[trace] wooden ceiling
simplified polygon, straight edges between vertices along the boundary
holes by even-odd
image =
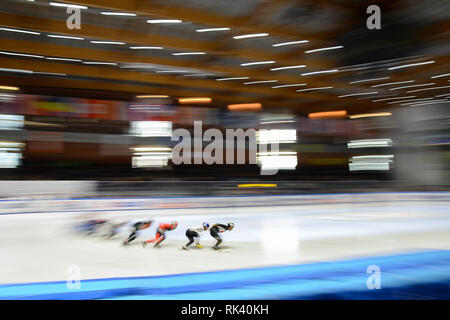
[[[114,99],[131,99],[140,94],[165,94],[175,97],[210,97],[213,101],[212,105],[221,107],[231,103],[260,102],[266,108],[287,108],[302,114],[327,110],[347,110],[351,113],[373,111],[402,105],[387,104],[403,96],[441,100],[435,96],[449,93],[449,76],[431,77],[448,73],[450,68],[449,30],[450,17],[435,7],[427,10],[416,10],[417,14],[408,20],[401,14],[415,2],[420,7],[420,1],[377,1],[368,1],[250,0],[239,2],[215,1],[206,3],[196,0],[126,0],[98,0],[54,1],[60,3],[82,5],[89,8],[81,10],[81,29],[68,29],[66,8],[53,6],[47,1],[2,0],[0,7],[0,85],[16,85],[25,93],[59,94],[78,96],[86,95]],[[379,4],[382,11],[382,30],[367,30],[366,25],[366,7],[371,4]],[[182,23],[170,24],[149,24],[147,19],[180,19]],[[234,39],[234,35],[268,33],[265,37]],[[405,82],[404,86],[413,85],[417,87],[395,89],[401,85],[372,86],[391,82]],[[195,32],[206,28],[228,28],[231,30],[216,32]],[[337,46],[344,46],[339,49],[308,53],[304,51]],[[136,46],[162,47],[158,50],[132,50]],[[101,12],[133,13],[137,16],[105,15]],[[275,63],[246,66],[241,64],[273,60]],[[272,46],[279,43],[300,41],[309,40],[295,45]],[[90,41],[114,41],[122,44],[98,44]],[[299,65],[306,67],[295,69],[271,69]],[[393,66],[428,63],[390,70]],[[337,70],[336,72],[300,75],[325,70]],[[222,81],[217,79],[246,77],[249,79]],[[83,39],[54,38],[48,35],[76,37]],[[198,55],[175,55],[187,52],[203,52]],[[85,64],[92,61],[108,63],[112,65]],[[392,97],[396,99],[373,102],[384,97]],[[294,84],[306,84],[302,86],[274,87]],[[36,35],[13,30],[34,31]],[[407,92],[423,88],[428,90]],[[11,69],[27,70],[27,73]]]

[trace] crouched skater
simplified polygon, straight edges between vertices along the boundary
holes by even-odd
[[[203,222],[202,227],[196,228],[190,228],[186,230],[186,235],[189,240],[187,244],[182,247],[183,249],[188,250],[190,245],[195,242],[196,247],[199,248],[203,248],[200,244],[200,235],[203,231],[207,231],[208,230],[210,226],[207,222]]]
[[[210,234],[213,238],[217,240],[216,244],[213,247],[213,249],[220,249],[219,246],[222,242],[222,238],[220,237],[220,233],[222,233],[228,230],[229,231],[231,231],[234,227],[234,223],[230,223],[232,222],[226,224],[214,224],[210,229]]]
[[[123,243],[123,245],[128,245],[131,241],[135,240],[139,231],[142,230],[149,228],[152,224],[154,222],[150,219],[146,219],[146,220],[135,222],[132,226],[132,231],[128,237]]]
[[[157,230],[155,238],[150,240],[144,241],[141,242],[144,248],[148,243],[155,242],[154,247],[157,247],[162,241],[166,239],[166,232],[169,231],[175,230],[178,224],[176,221],[172,221],[169,225],[169,223],[165,223],[159,224]]]

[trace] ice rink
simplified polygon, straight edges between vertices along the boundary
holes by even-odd
[[[139,241],[154,237],[155,225],[141,233],[135,243],[127,247],[121,246],[129,231],[125,226],[118,236],[108,241],[97,236],[88,237],[73,233],[73,226],[87,214],[64,212],[16,214],[0,214],[0,255],[2,259],[0,270],[0,285],[11,284],[62,281],[69,280],[75,267],[79,271],[81,279],[94,279],[183,274],[224,270],[338,261],[349,259],[435,250],[450,250],[450,203],[446,201],[393,201],[370,203],[320,204],[220,208],[102,211],[94,216],[99,219],[108,219],[116,222],[137,220],[150,216],[157,223],[178,220],[178,229],[167,233],[167,238],[159,248],[141,246]],[[236,225],[233,231],[223,233],[223,246],[229,250],[212,251],[213,240],[207,231],[202,236],[203,249],[181,250],[182,245],[186,242],[185,232],[187,228],[200,226],[205,220],[211,224],[232,222]]]

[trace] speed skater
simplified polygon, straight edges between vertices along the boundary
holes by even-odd
[[[126,240],[123,243],[123,245],[127,245],[132,241],[136,239],[137,235],[137,233],[141,230],[149,228],[152,224],[154,222],[150,219],[145,219],[147,220],[139,221],[137,222],[132,225],[132,230],[133,230]]]
[[[230,223],[232,222],[226,224],[214,224],[210,229],[210,233],[213,238],[217,240],[216,244],[213,247],[213,249],[219,249],[219,245],[222,243],[222,239],[219,234],[220,233],[222,233],[228,230],[229,231],[231,231],[234,227],[234,223]]]
[[[153,239],[148,240],[141,243],[145,247],[148,243],[155,242],[155,243],[154,247],[158,246],[166,237],[165,233],[168,231],[173,231],[171,230],[177,229],[176,228],[178,224],[176,221],[172,221],[171,223],[159,224],[158,229],[157,227],[156,237]]]
[[[203,248],[200,244],[200,233],[209,229],[209,225],[207,222],[203,222],[202,227],[196,228],[190,228],[186,230],[186,235],[189,240],[187,244],[183,246],[183,249],[187,250],[190,245],[195,241],[197,248]]]

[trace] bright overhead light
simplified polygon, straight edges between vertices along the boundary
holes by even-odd
[[[136,16],[136,14],[132,13],[116,12],[101,12],[102,15],[120,16]]]
[[[415,87],[428,86],[436,84],[434,83],[427,83],[425,84],[420,84],[414,85],[404,86],[393,88],[388,89],[390,90],[397,90],[407,88]]]
[[[262,108],[262,104],[260,103],[247,103],[243,104],[232,104],[227,106],[229,110],[258,110]]]
[[[270,35],[266,33],[259,33],[257,34],[250,34],[235,36],[233,36],[233,39],[242,39],[246,38],[263,37]]]
[[[76,5],[61,3],[54,2],[50,2],[49,5],[59,7],[75,8],[82,9],[88,9],[88,7],[86,6]]]
[[[392,100],[398,100],[403,99],[414,98],[417,96],[406,96],[402,97],[396,97],[386,98],[374,100],[371,101],[373,102],[378,102]]]
[[[322,112],[310,113],[307,118],[314,119],[333,118],[338,118],[347,116],[347,111],[345,110],[341,110],[337,111],[332,111]]]
[[[45,72],[34,72],[34,74],[47,75],[54,75],[61,76],[65,76],[68,74],[61,73]]]
[[[98,44],[107,44],[120,45],[124,45],[127,43],[122,42],[108,41],[90,41],[91,43]]]
[[[51,60],[60,61],[77,62],[81,62],[83,61],[79,59],[63,58],[58,58],[50,57],[46,57],[46,59]]]
[[[276,62],[274,61],[261,61],[259,62],[254,62],[239,64],[242,66],[258,65],[263,64],[272,64]]]
[[[410,99],[402,100],[398,101],[388,102],[388,104],[395,104],[407,102],[414,102],[428,100],[434,99],[431,96],[430,98],[426,98]]]
[[[450,86],[440,86],[442,87],[426,88],[422,89],[418,89],[410,91],[407,91],[407,93],[419,92],[420,91],[436,90],[440,89],[449,88]]]
[[[136,98],[169,98],[169,96],[167,95],[140,95],[136,96]]]
[[[343,95],[337,97],[340,98],[349,97],[352,96],[366,95],[375,94],[379,92],[365,92],[363,93],[358,93]]]
[[[32,74],[33,72],[34,71],[27,70],[17,69],[1,68],[0,67],[0,72],[10,72],[23,73]]]
[[[216,79],[216,81],[227,81],[236,80],[240,80],[251,79],[248,77],[234,77],[232,78],[224,78]]]
[[[201,29],[197,29],[196,32],[209,32],[222,31],[226,31],[230,30],[230,28],[226,28],[226,27],[224,28],[215,28]]]
[[[301,76],[305,76],[317,74],[328,73],[338,72],[340,70],[334,69],[330,70],[328,70],[318,71],[305,73],[301,74]]]
[[[83,61],[84,64],[95,65],[117,65],[117,63],[103,62],[97,62],[87,61]]]
[[[402,65],[394,67],[388,68],[388,70],[394,70],[403,68],[416,66],[421,65],[431,64],[435,62],[436,61],[425,61],[427,62],[416,63],[412,64]]]
[[[137,50],[159,50],[163,49],[163,47],[151,46],[137,46],[139,47],[134,46],[133,47],[129,47],[130,49]]]
[[[308,85],[303,83],[301,84],[292,84],[282,85],[271,87],[274,88],[279,88],[290,87],[303,86]]]
[[[289,66],[283,67],[272,68],[269,70],[274,71],[289,69],[292,69],[303,68],[307,66],[305,65],[297,65],[293,66]]]
[[[0,90],[5,90],[16,91],[20,89],[18,87],[6,86],[0,86]]]
[[[449,96],[450,94],[450,93],[446,93],[448,94],[437,95],[434,97],[440,97]]]
[[[196,97],[194,98],[179,98],[178,101],[180,104],[199,103],[211,103],[212,101],[212,99],[207,97]]]
[[[178,53],[172,53],[172,55],[176,56],[191,55],[203,55],[207,53],[204,52],[182,52]]]
[[[403,81],[387,83],[375,85],[371,86],[372,88],[385,86],[395,85],[398,84],[402,84],[415,82],[415,80],[410,80],[406,81]]]
[[[68,36],[56,35],[48,34],[47,37],[56,38],[68,39],[79,40],[84,40],[84,38],[80,37]]]
[[[7,31],[12,32],[25,33],[29,34],[40,35],[40,33],[38,32],[22,30],[9,28],[0,28],[0,31]]]
[[[297,41],[287,42],[274,44],[271,46],[275,47],[291,45],[299,44],[304,43],[310,42],[307,40],[300,40],[302,41]]]
[[[315,52],[331,50],[343,48],[343,46],[336,46],[332,47],[328,47],[315,49],[305,51],[305,53],[311,53]]]
[[[350,115],[349,118],[352,119],[364,118],[371,117],[379,117],[386,116],[390,116],[393,114],[390,112],[380,112],[378,113],[370,113],[358,114]]]
[[[9,55],[18,56],[34,58],[44,58],[44,56],[38,55],[34,55],[26,54],[16,53],[0,51],[0,54]]]
[[[155,24],[174,23],[181,23],[182,21],[183,20],[173,19],[155,19],[151,20],[147,20],[146,22],[148,23]]]
[[[265,83],[269,83],[278,82],[278,80],[266,80],[264,81],[259,81],[245,82],[244,85],[259,84]]]
[[[361,83],[366,82],[376,81],[381,80],[390,79],[390,77],[384,77],[380,78],[376,78],[368,79],[360,80],[349,82],[349,84]]]
[[[447,74],[434,75],[436,76],[429,77],[432,78],[438,78],[448,76],[450,76],[450,73],[445,73]]]
[[[296,90],[296,92],[301,92],[305,91],[318,90],[330,89],[334,87],[330,86],[328,87],[324,87],[308,88],[306,89]]]

